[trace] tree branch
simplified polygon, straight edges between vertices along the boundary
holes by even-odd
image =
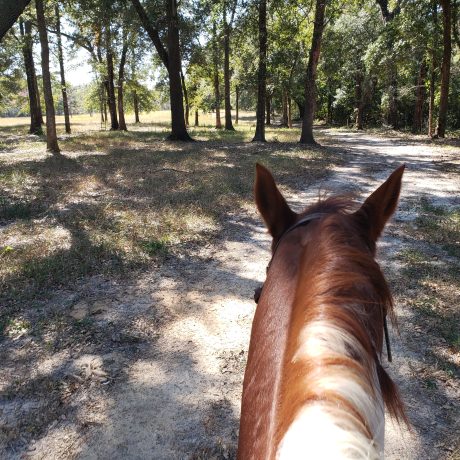
[[[153,43],[156,49],[161,60],[167,69],[169,68],[169,59],[168,54],[166,50],[161,41],[158,30],[155,28],[149,19],[145,10],[141,4],[139,0],[130,0],[138,14],[140,20],[145,30],[149,36]]]
[[[30,2],[30,0],[17,0],[13,1],[9,0],[0,0],[0,41],[6,33],[13,25],[25,8]]]

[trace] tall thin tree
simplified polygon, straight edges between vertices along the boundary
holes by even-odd
[[[395,59],[390,59],[387,71],[388,73],[388,115],[387,120],[389,125],[397,129],[399,123],[398,112],[398,101],[397,97],[398,89],[398,71]],[[395,36],[393,28],[393,19],[401,12],[400,1],[396,2],[394,9],[390,11],[388,0],[376,0],[381,10],[383,21],[385,25],[387,33],[386,38],[387,53],[391,54],[393,53],[395,41]]]
[[[105,25],[105,34],[106,62],[107,67],[106,84],[109,111],[111,122],[111,130],[118,130],[119,126],[117,111],[117,107],[114,80],[114,65],[113,58],[112,37],[111,24],[109,12],[106,12]]]
[[[118,129],[120,130],[127,131],[127,127],[124,112],[124,73],[126,60],[128,49],[128,43],[125,31],[123,33],[123,44],[122,49],[119,66],[118,79],[118,97],[117,101],[118,105],[119,125]]]
[[[58,57],[60,70],[61,86],[63,102],[63,107],[65,123],[65,129],[66,133],[70,134],[71,132],[68,99],[67,94],[67,89],[65,77],[64,61],[63,52],[61,32],[61,27],[60,12],[59,3],[55,4],[56,27],[57,43],[58,53]]]
[[[316,105],[316,78],[321,46],[322,37],[325,24],[324,20],[325,16],[326,0],[316,0],[313,35],[312,39],[312,43],[309,54],[305,87],[305,107],[303,117],[302,128],[300,142],[302,144],[316,144],[313,134],[313,124]]]
[[[43,0],[36,0],[37,25],[39,33],[41,48],[42,72],[44,97],[46,109],[46,116],[47,150],[56,155],[60,155],[60,151],[57,138],[54,104],[51,83],[51,76],[49,66],[49,48],[45,17],[44,6]]]
[[[22,44],[22,49],[26,74],[29,100],[30,119],[31,117],[29,133],[34,134],[42,134],[42,118],[39,103],[39,97],[36,91],[37,87],[35,67],[33,56],[33,42],[31,33],[32,29],[32,24],[28,19],[24,22],[21,18],[19,22]]]
[[[431,0],[431,9],[433,24],[433,41],[431,46],[430,55],[430,69],[429,92],[429,101],[428,124],[428,136],[432,137],[434,133],[434,123],[436,80],[437,68],[438,68],[436,55],[438,46],[438,21],[437,4],[437,0]]]
[[[266,89],[267,48],[267,0],[259,0],[258,8],[259,17],[258,21],[259,27],[259,52],[258,75],[258,88],[257,97],[256,120],[256,129],[252,141],[266,142],[265,135],[265,111]]]
[[[423,108],[425,100],[426,93],[425,86],[425,82],[427,71],[427,66],[425,56],[423,56],[421,60],[417,81],[416,94],[416,100],[414,110],[413,120],[412,127],[412,132],[417,133],[421,132],[422,128],[423,120]]]
[[[215,103],[214,101],[215,109],[215,125],[216,129],[221,129],[222,127],[220,111],[220,101],[221,97],[220,94],[219,71],[219,55],[217,29],[216,21],[213,21],[212,50],[213,48],[213,75],[214,89],[214,93]]]
[[[231,100],[230,96],[231,90],[230,53],[230,37],[233,25],[234,18],[237,5],[237,0],[233,0],[230,13],[230,18],[228,21],[227,18],[228,0],[224,0],[223,5],[223,16],[224,38],[224,95],[225,117],[225,129],[234,131],[231,115]]]
[[[448,100],[451,62],[452,41],[451,30],[452,32],[451,19],[451,5],[450,0],[440,0],[443,12],[443,55],[441,69],[441,83],[438,122],[436,132],[437,136],[443,138],[445,135],[447,120]]]

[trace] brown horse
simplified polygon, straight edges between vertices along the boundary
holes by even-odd
[[[364,203],[357,211],[351,212],[352,202],[344,198],[329,198],[310,207],[300,214],[292,211],[279,191],[270,172],[261,165],[256,166],[255,201],[273,239],[272,257],[253,322],[247,365],[244,379],[238,452],[238,460],[305,459],[376,459],[382,457],[384,444],[384,405],[398,421],[407,421],[403,405],[393,382],[381,364],[384,324],[387,313],[394,321],[392,297],[375,257],[376,241],[397,206],[404,166],[399,167]]]

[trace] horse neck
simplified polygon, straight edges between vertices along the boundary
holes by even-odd
[[[291,237],[294,241],[286,242],[280,250],[270,267],[270,272],[263,289],[253,320],[248,358],[244,379],[238,453],[238,459],[272,459],[274,455],[274,444],[275,416],[284,355],[287,342],[287,335],[299,270],[298,243],[294,231]]]
[[[311,237],[315,244],[308,245],[301,262],[301,273],[291,316],[280,388],[280,401],[276,427],[277,458],[298,458],[299,448],[305,457],[320,458],[380,458],[383,447],[384,408],[377,370],[377,357],[382,345],[383,313],[391,302],[384,278],[370,253],[358,244],[354,247],[350,243],[351,235],[343,233],[341,225],[330,227],[326,221]]]

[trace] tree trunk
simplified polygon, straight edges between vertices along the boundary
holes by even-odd
[[[434,115],[435,93],[436,75],[436,71],[434,61],[434,54],[432,57],[432,61],[430,73],[429,101],[428,129],[428,136],[432,137],[434,133]]]
[[[181,68],[180,75],[182,88],[185,101],[185,123],[188,128],[189,125],[189,120],[190,108],[189,103],[187,90],[183,73]]]
[[[450,77],[451,55],[452,46],[451,31],[451,9],[450,0],[440,0],[443,12],[443,56],[441,68],[441,83],[438,122],[436,133],[439,138],[444,138],[446,129],[448,104],[449,83]]]
[[[104,115],[105,123],[106,125],[108,121],[108,117],[107,102],[107,98],[104,98],[103,104],[104,110]]]
[[[285,127],[288,127],[288,121],[287,92],[285,88],[282,88],[282,121],[281,125]]]
[[[107,73],[107,85],[108,103],[111,122],[111,130],[118,130],[119,126],[117,114],[117,106],[115,93],[114,80],[114,72],[113,55],[111,39],[112,40],[111,34],[110,23],[107,19],[105,30],[106,57]]]
[[[327,124],[330,125],[332,124],[333,120],[333,94],[329,91],[328,90],[327,101]]]
[[[387,120],[388,124],[394,128],[397,128],[399,124],[397,102],[397,69],[395,60],[391,59],[389,63],[388,76],[389,85],[388,88],[388,109]],[[399,1],[393,11],[389,11],[388,6],[388,0],[375,0],[380,7],[385,25],[388,26],[400,12],[400,6]],[[392,54],[394,47],[394,35],[390,32],[387,37],[387,41],[386,45],[388,54]]]
[[[57,138],[54,104],[51,83],[51,77],[49,67],[49,49],[44,10],[43,0],[36,0],[37,23],[40,39],[41,48],[42,70],[43,85],[46,113],[47,150],[56,155],[60,155],[60,150],[58,145]]]
[[[25,8],[30,2],[30,0],[17,0],[13,1],[7,0],[2,0],[0,3],[0,9],[1,13],[0,18],[0,41],[8,30],[10,29],[19,17]]]
[[[42,126],[44,123],[42,108],[41,102],[40,91],[38,84],[38,79],[35,73],[35,65],[34,68],[34,76],[33,74],[34,80],[35,91],[37,98],[37,113],[40,122]]]
[[[217,30],[216,23],[214,20],[213,25],[213,62],[214,82],[215,104],[215,114],[216,126],[215,124],[216,129],[221,129],[222,127],[220,112],[220,95],[219,80],[218,57]]]
[[[437,0],[432,0],[431,4],[432,10],[434,30],[434,34],[433,47],[431,51],[430,80],[429,95],[429,104],[428,127],[428,136],[431,137],[434,135],[434,131],[435,97],[436,74],[437,64],[436,55],[436,51],[438,47],[438,42],[437,25],[438,21],[437,14]]]
[[[168,71],[171,114],[172,131],[168,139],[173,140],[192,141],[187,131],[185,123],[183,98],[180,75],[181,65],[177,11],[177,5],[176,0],[166,0],[166,7],[168,27],[167,36],[167,52],[162,43],[158,31],[151,23],[142,5],[139,0],[130,0],[138,14],[143,26],[153,43],[161,60]]]
[[[425,58],[423,58],[421,63],[418,77],[417,82],[416,97],[416,101],[414,111],[413,123],[412,130],[413,133],[417,133],[421,132],[422,128],[423,120],[423,109],[425,98],[425,80],[427,72],[427,67]]]
[[[320,53],[322,36],[325,24],[324,23],[326,0],[316,0],[315,16],[312,43],[309,55],[309,59],[307,69],[307,75],[305,87],[305,110],[303,116],[302,129],[300,143],[305,144],[316,144],[313,135],[313,123],[316,105],[316,77],[317,69]]]
[[[288,114],[288,127],[291,128],[292,128],[292,102],[291,97],[289,92],[287,96]]]
[[[235,90],[236,90],[236,94],[235,115],[235,124],[238,124],[239,120],[239,87],[237,84]]]
[[[363,110],[364,106],[363,101],[363,93],[362,89],[363,81],[363,75],[362,70],[357,70],[355,77],[355,100],[356,114],[355,125],[357,130],[363,130]]]
[[[138,96],[136,91],[134,91],[133,96],[133,100],[135,119],[135,123],[140,123],[139,112],[139,103]]]
[[[302,120],[305,112],[305,103],[298,100],[295,100],[296,104],[298,108],[299,114],[299,119]]]
[[[185,123],[183,97],[180,74],[181,68],[181,62],[179,42],[179,36],[177,10],[177,4],[176,0],[167,0],[167,9],[168,31],[167,35],[168,51],[168,70],[170,85],[170,98],[172,125],[172,132],[168,139],[173,140],[191,141],[192,140],[187,131]]]
[[[118,129],[120,130],[127,131],[127,127],[125,119],[124,110],[124,99],[123,101],[124,90],[123,86],[124,82],[124,69],[126,61],[126,57],[128,49],[128,44],[125,42],[123,46],[119,65],[118,86],[118,105],[119,125]]]
[[[388,124],[396,130],[399,126],[399,121],[397,105],[397,71],[395,62],[392,61],[390,64],[391,82],[388,89]]]
[[[105,124],[104,107],[104,92],[105,90],[103,85],[100,85],[99,97],[100,107],[101,125],[101,129],[102,127],[102,125]]]
[[[230,66],[229,62],[230,56],[230,26],[227,22],[226,11],[227,6],[227,2],[224,2],[223,11],[224,35],[224,97],[225,119],[225,129],[234,131],[231,116],[230,84]]]
[[[266,10],[267,4],[267,0],[259,0],[259,52],[258,75],[258,87],[256,115],[256,128],[253,140],[254,141],[266,142],[265,135],[265,110],[266,88],[267,40]]]
[[[33,58],[33,44],[31,34],[32,27],[30,20],[24,23],[21,18],[19,23],[20,27],[20,31],[23,43],[22,49],[27,80],[30,114],[31,120],[29,133],[39,135],[43,133],[42,127],[41,114],[39,111],[38,97],[36,91],[36,81],[35,68]]]
[[[195,111],[195,119],[194,126],[197,127],[199,126],[199,112],[197,108]]]
[[[56,25],[56,29],[58,50],[58,57],[60,70],[61,86],[63,102],[63,106],[65,123],[65,130],[67,134],[70,134],[71,132],[69,109],[65,76],[64,64],[62,42],[60,25],[61,27],[60,18],[59,4],[57,2],[55,5]]]
[[[266,102],[265,106],[266,112],[266,125],[269,126],[271,125],[271,94],[266,94]]]

